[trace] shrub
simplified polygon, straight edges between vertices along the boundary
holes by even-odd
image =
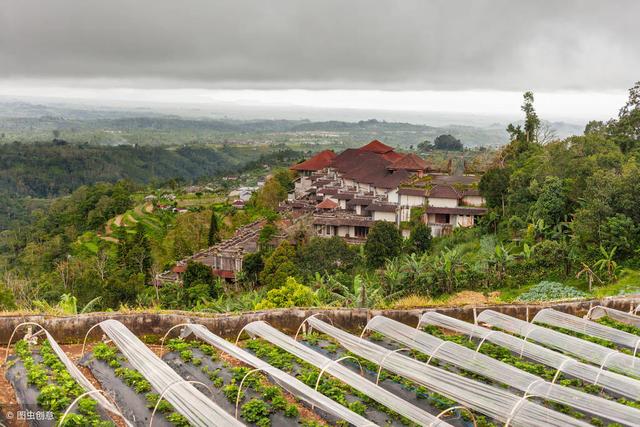
[[[586,294],[578,289],[568,286],[562,284],[557,282],[542,281],[529,290],[529,291],[522,294],[516,299],[519,301],[543,301],[584,297]]]
[[[299,283],[292,277],[287,277],[285,285],[279,288],[273,289],[268,292],[266,297],[261,300],[254,308],[258,310],[263,309],[290,307],[310,307],[316,304],[316,296],[310,288]]]

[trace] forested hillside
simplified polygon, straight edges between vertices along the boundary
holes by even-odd
[[[70,193],[80,186],[100,182],[115,182],[122,179],[127,179],[139,184],[164,181],[177,178],[187,181],[233,171],[240,165],[258,158],[265,150],[238,149],[230,147],[220,149],[195,145],[174,147],[132,146],[125,145],[112,147],[84,144],[71,144],[59,139],[52,142],[29,144],[16,143],[0,145],[0,191],[5,193],[37,197],[49,197]]]

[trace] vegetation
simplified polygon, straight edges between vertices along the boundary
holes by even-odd
[[[542,281],[517,298],[520,301],[532,302],[578,298],[584,297],[585,293],[578,290],[572,287],[561,284],[556,282]]]
[[[477,228],[456,228],[451,235],[432,239],[428,227],[419,221],[419,208],[412,212],[413,221],[400,226],[410,234],[405,241],[394,224],[379,221],[371,229],[365,245],[349,246],[338,238],[326,239],[308,236],[303,226],[283,240],[280,234],[290,219],[277,214],[275,209],[293,187],[293,176],[288,169],[270,168],[270,178],[240,211],[223,202],[229,184],[215,179],[217,195],[198,205],[201,196],[181,194],[179,189],[144,189],[129,181],[81,186],[68,196],[52,200],[43,210],[30,205],[30,216],[0,234],[0,307],[10,309],[17,307],[50,311],[63,310],[73,296],[76,312],[91,302],[90,309],[115,309],[134,306],[209,311],[224,311],[299,305],[362,307],[393,306],[395,300],[420,304],[451,300],[459,291],[471,291],[493,301],[528,301],[638,291],[637,272],[640,265],[640,172],[638,135],[640,84],[631,89],[629,101],[615,118],[606,123],[590,122],[583,135],[551,140],[535,110],[533,93],[526,93],[523,100],[524,124],[508,126],[511,142],[502,148],[478,186],[490,209]],[[177,261],[231,235],[238,227],[260,218],[267,222],[260,234],[258,252],[246,257],[236,284],[225,283],[193,263],[187,265],[183,284],[151,287],[154,274],[172,267]],[[178,213],[158,206],[177,206],[188,201],[189,210]],[[265,174],[264,164],[254,163],[253,177]],[[141,200],[150,192],[157,198],[152,203]],[[167,199],[167,192],[177,193],[176,200]]]

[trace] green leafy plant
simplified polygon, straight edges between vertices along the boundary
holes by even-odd
[[[271,412],[269,405],[260,399],[254,398],[249,401],[242,406],[241,411],[241,415],[247,422],[252,423],[257,423],[264,418],[268,418]]]
[[[516,299],[519,301],[544,301],[566,299],[579,298],[586,297],[585,293],[574,288],[557,282],[542,281],[530,289],[529,291],[522,294]]]

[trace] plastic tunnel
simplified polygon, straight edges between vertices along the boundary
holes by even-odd
[[[353,412],[347,408],[313,389],[289,374],[272,366],[243,349],[214,334],[201,324],[184,325],[184,333],[180,336],[185,337],[192,333],[201,340],[215,347],[221,351],[244,363],[262,371],[269,375],[275,382],[294,396],[343,420],[354,426],[363,427],[376,425],[369,420]]]
[[[535,341],[546,346],[571,355],[579,359],[588,361],[604,369],[614,370],[640,378],[640,362],[637,358],[597,344],[547,328],[529,323],[519,319],[491,310],[486,310],[478,315],[477,320],[520,336],[527,340]]]
[[[397,342],[437,359],[447,362],[466,370],[476,373],[499,383],[505,384],[523,392],[547,397],[549,399],[624,425],[635,426],[640,425],[640,410],[573,389],[549,382],[537,376],[453,342],[446,341],[391,319],[381,316],[376,316],[367,323],[366,329],[378,332]]]
[[[118,321],[110,319],[97,324],[113,342],[133,367],[143,375],[159,393],[164,394],[164,398],[181,414],[188,420],[191,425],[201,427],[222,426],[242,426],[243,424],[238,421],[192,385],[186,381],[177,373],[156,355],[126,327]]]
[[[640,336],[635,335],[621,330],[597,323],[587,319],[578,317],[548,308],[540,311],[535,315],[532,321],[557,327],[588,335],[608,341],[637,351],[640,342]]]
[[[589,319],[596,319],[607,316],[616,321],[620,322],[640,328],[640,316],[630,313],[625,312],[607,307],[601,306],[595,306],[590,309],[588,316]]]
[[[311,317],[306,320],[311,326],[335,339],[345,348],[357,355],[380,365],[386,369],[458,402],[466,407],[509,425],[533,427],[546,426],[587,426],[587,424],[576,419],[528,401],[532,397],[540,397],[530,393],[524,396],[517,396],[504,389],[487,385],[426,364],[417,360],[387,349],[341,330],[318,319]]]
[[[440,427],[449,426],[446,422],[442,421],[431,414],[409,403],[345,367],[300,343],[262,321],[254,321],[245,326],[245,330],[251,335],[260,337],[279,347],[334,377],[365,394],[370,398],[416,423],[426,426]]]
[[[492,330],[438,313],[432,310],[423,314],[419,325],[431,325],[457,332],[482,341],[487,341],[510,350],[514,353],[533,361],[556,369],[561,372],[589,383],[596,384],[616,394],[635,400],[640,400],[640,382],[629,377],[612,372],[600,369],[594,366],[580,362],[570,357],[523,339],[496,330]]]

